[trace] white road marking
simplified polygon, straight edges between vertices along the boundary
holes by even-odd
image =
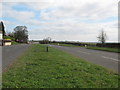
[[[108,57],[102,56],[104,58],[113,60],[118,62],[118,59],[116,59]]]
[[[89,54],[91,53],[81,51],[77,51],[85,54]]]
[[[98,54],[102,54],[106,53],[104,54],[111,55],[113,55],[114,53],[115,52],[112,53],[111,51],[112,54],[109,53],[109,52],[96,50],[97,51],[94,50],[88,49],[86,50],[91,50],[92,52],[90,53],[94,53],[94,52]],[[115,53],[114,57],[115,56],[118,56],[118,53]],[[105,53],[103,53],[103,52],[104,52]]]

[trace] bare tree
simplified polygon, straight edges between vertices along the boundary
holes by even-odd
[[[98,42],[99,40],[103,45],[105,43],[107,39],[107,35],[105,31],[103,30],[105,29],[102,29],[99,34],[97,38],[98,38]]]
[[[52,39],[51,37],[47,37],[47,38],[49,42],[50,44]]]
[[[50,41],[52,40],[51,37],[46,37],[48,38],[44,38],[43,41],[43,42],[47,44],[52,42]]]

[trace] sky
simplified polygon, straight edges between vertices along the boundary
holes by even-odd
[[[0,3],[0,18],[4,23],[6,32],[12,32],[15,27],[18,26],[27,26],[29,34],[29,39],[32,40],[41,40],[47,37],[51,37],[53,39],[51,40],[62,41],[71,41],[90,42],[98,42],[97,37],[102,29],[106,32],[107,36],[108,37],[107,42],[117,42],[118,40],[118,4],[119,0],[5,0]]]

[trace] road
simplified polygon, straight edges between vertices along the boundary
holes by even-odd
[[[97,64],[105,67],[109,69],[113,70],[113,71],[118,73],[118,61],[119,63],[118,57],[118,53],[109,52],[103,51],[94,50],[83,48],[85,47],[69,47],[63,46],[53,45],[49,45],[55,48],[59,49],[74,55],[84,59],[95,64]]]
[[[20,44],[22,45],[18,45],[4,46],[2,48],[2,70],[5,70],[11,63],[12,65],[12,63],[18,56],[22,55],[22,53],[26,50],[27,50],[30,45],[24,44]]]

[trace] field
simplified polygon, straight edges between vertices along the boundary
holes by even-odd
[[[89,47],[88,45],[87,49],[92,49],[97,50],[106,51],[113,52],[120,53],[120,50],[117,48],[111,48],[99,47]]]
[[[102,47],[93,47],[89,46],[85,48],[90,49],[97,50],[106,51],[113,52],[120,53],[120,50],[118,48],[114,48]],[[74,47],[86,47],[84,46],[80,46],[69,44],[59,44],[59,46],[63,46]],[[58,45],[58,43],[50,43],[53,45]],[[91,43],[90,45],[92,45]],[[93,43],[93,45],[94,45],[94,44]]]
[[[70,44],[64,44],[58,43],[60,44],[56,43],[49,43],[52,45],[57,45],[61,46],[74,47],[81,47],[83,46],[79,46]]]
[[[3,73],[3,88],[117,88],[118,86],[118,76],[117,74],[102,67],[88,62],[82,59],[80,59],[76,57],[59,50],[49,47],[49,52],[46,52],[45,49],[46,49],[44,45],[35,44],[31,46],[28,51],[27,51],[13,63],[13,65],[4,72]]]

